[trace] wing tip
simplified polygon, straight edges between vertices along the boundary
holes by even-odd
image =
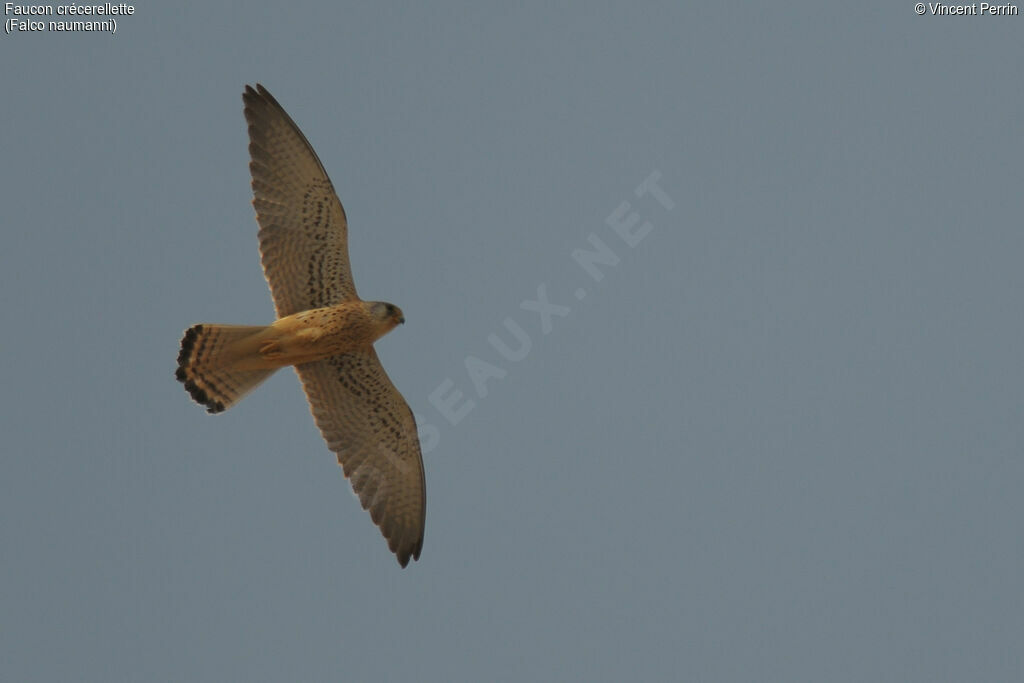
[[[406,548],[399,551],[394,551],[398,562],[402,568],[406,568],[411,560],[418,561],[421,553],[423,541],[421,536],[414,548]]]
[[[257,82],[255,88],[246,83],[242,97],[247,113],[257,106],[263,105],[283,111],[283,109],[276,99],[262,84]]]

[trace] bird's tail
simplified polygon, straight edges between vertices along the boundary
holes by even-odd
[[[275,372],[277,367],[253,367],[252,359],[258,356],[258,336],[267,327],[211,324],[197,324],[188,329],[182,338],[176,375],[195,401],[205,406],[210,413],[219,413],[231,407]]]

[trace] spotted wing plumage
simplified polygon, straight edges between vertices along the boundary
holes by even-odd
[[[335,453],[364,509],[368,510],[403,568],[411,557],[418,560],[423,543],[425,520],[425,484],[421,452],[414,418],[406,402],[387,376],[374,350],[350,353],[296,366],[317,424],[331,451]]]
[[[262,262],[279,318],[301,311],[333,305],[357,297],[351,274],[347,243],[347,220],[341,203],[321,162],[301,131],[271,94],[260,84],[254,89],[247,85],[243,96],[245,117],[248,123],[250,164]]]

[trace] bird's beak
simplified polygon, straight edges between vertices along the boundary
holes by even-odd
[[[400,316],[398,319],[398,323],[400,324],[404,324],[405,323],[405,319],[404,316]]]

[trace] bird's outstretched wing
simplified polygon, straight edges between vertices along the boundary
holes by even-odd
[[[301,311],[332,305],[358,297],[352,279],[347,246],[347,222],[343,207],[321,162],[301,131],[272,95],[260,84],[255,89],[247,85],[243,96],[245,117],[248,122],[250,165],[262,263],[279,318]]]
[[[423,543],[425,520],[425,485],[422,459],[415,421],[410,409],[383,369],[374,350],[369,350],[345,354],[295,366],[304,387],[316,422],[330,449],[335,453],[364,509],[368,510],[403,568],[411,557],[418,560]]]

